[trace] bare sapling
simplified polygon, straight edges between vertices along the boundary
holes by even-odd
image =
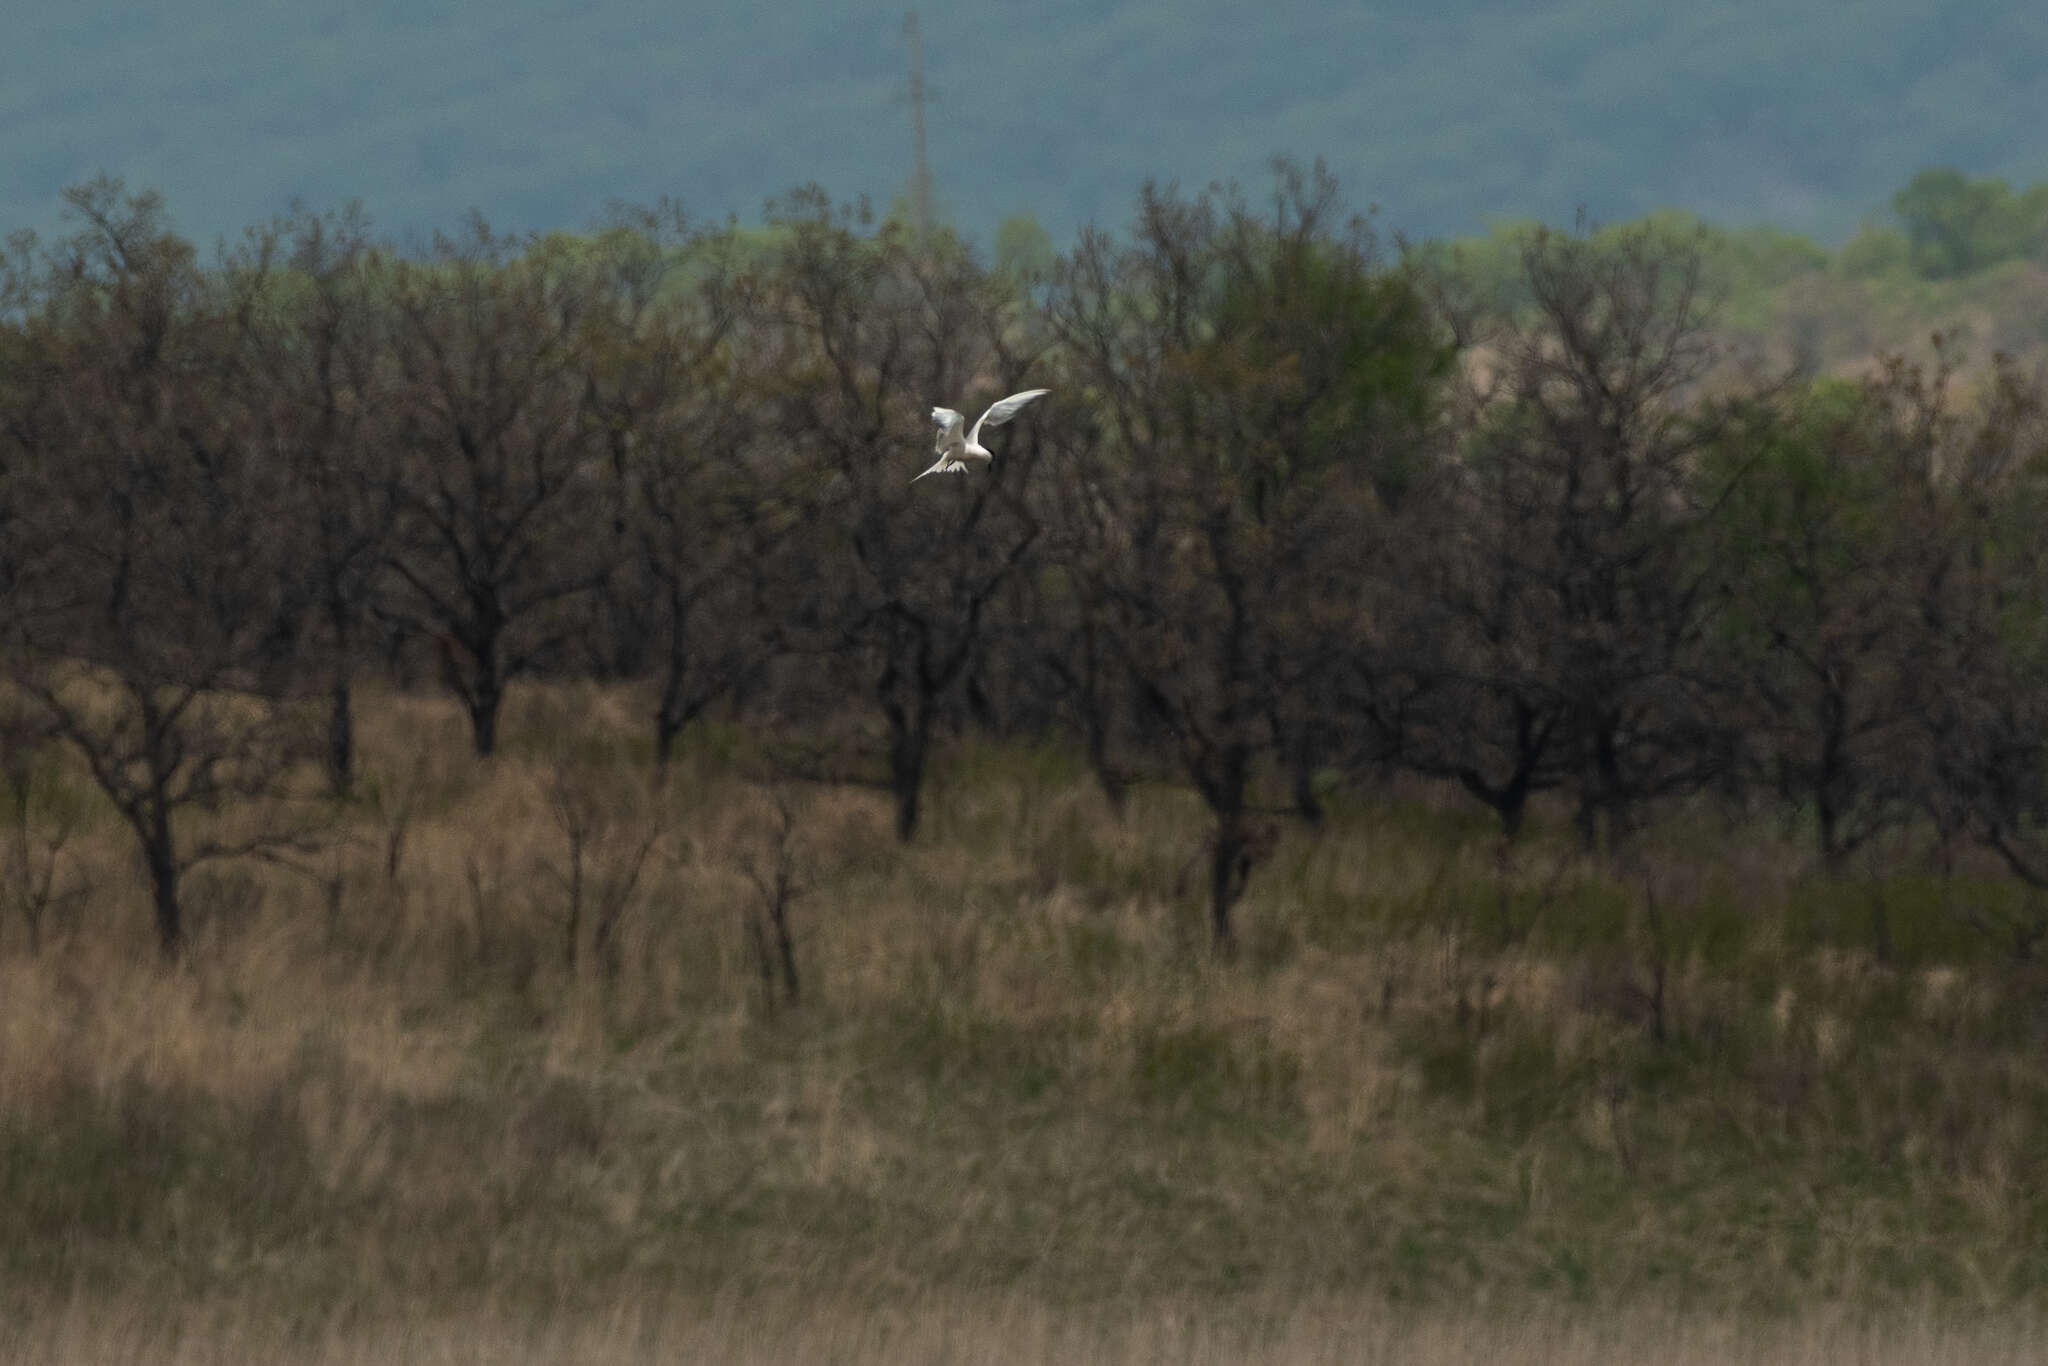
[[[617,784],[607,775],[565,762],[558,764],[545,784],[547,807],[562,845],[559,858],[542,858],[540,868],[559,893],[564,965],[573,970],[586,961],[602,964],[609,973],[615,969],[617,933],[637,900],[643,870],[664,829],[660,814],[622,813],[613,806]]]
[[[800,980],[789,913],[794,902],[812,890],[796,847],[794,812],[787,793],[778,787],[770,792],[775,818],[767,823],[758,848],[743,854],[740,865],[757,892],[758,912],[748,920],[749,935],[758,963],[765,1007],[772,1014],[776,1006],[776,985],[779,976],[782,1001],[793,1008],[800,1000]]]
[[[65,858],[64,851],[78,825],[78,813],[66,804],[52,801],[41,765],[52,736],[46,727],[15,710],[0,719],[0,784],[4,784],[6,838],[0,852],[0,891],[26,927],[31,956],[40,955],[47,928],[88,896],[90,887],[75,858]]]

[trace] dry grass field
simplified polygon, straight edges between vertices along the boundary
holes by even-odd
[[[939,765],[919,840],[899,848],[883,794],[854,786],[761,785],[760,739],[706,727],[657,794],[630,694],[535,686],[514,699],[501,757],[478,765],[451,703],[380,696],[363,716],[368,778],[321,852],[297,864],[207,867],[187,881],[192,943],[178,967],[160,966],[128,837],[56,756],[40,771],[28,831],[74,822],[36,952],[10,903],[0,939],[0,1352],[20,1362],[1027,1361],[1997,1362],[2048,1359],[2034,1331],[2048,1287],[2048,976],[2012,953],[1998,927],[2042,912],[1988,867],[1938,877],[1900,850],[1883,875],[1830,884],[1813,873],[1798,831],[1675,812],[1622,871],[1583,859],[1543,820],[1511,859],[1454,798],[1411,788],[1339,798],[1322,833],[1289,830],[1249,886],[1236,958],[1209,952],[1194,867],[1203,821],[1187,793],[1141,786],[1120,821],[1066,756],[958,743]],[[786,999],[764,912],[778,862],[788,873],[799,999]],[[1890,961],[1872,952],[1872,906],[1890,919]]]
[[[650,1366],[654,1363],[759,1366],[830,1362],[845,1366],[1007,1366],[1053,1362],[1078,1366],[1373,1366],[1621,1366],[1625,1363],[1722,1366],[2016,1366],[2044,1359],[2038,1328],[2017,1320],[1961,1325],[1915,1316],[1860,1322],[1824,1312],[1785,1323],[1618,1313],[1572,1316],[1540,1312],[1404,1316],[1357,1301],[1196,1306],[1190,1302],[1155,1303],[1111,1315],[1014,1302],[796,1304],[757,1300],[694,1305],[623,1303],[569,1318],[535,1320],[519,1306],[494,1306],[454,1317],[368,1323],[289,1324],[218,1307],[181,1317],[75,1303],[41,1316],[9,1344],[7,1360],[27,1366],[146,1361],[171,1366],[530,1366]]]

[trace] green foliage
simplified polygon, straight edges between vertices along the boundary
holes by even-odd
[[[1835,270],[1847,278],[1861,280],[1887,276],[1910,269],[1911,246],[1905,235],[1895,229],[1877,224],[1865,224],[1836,254],[1833,265]]]
[[[1722,228],[1683,210],[1660,210],[1600,227],[1590,239],[1611,242],[1640,231],[1691,241],[1702,255],[1703,283],[1715,299],[1720,326],[1776,341],[1803,327],[1827,350],[1855,355],[1910,346],[1932,333],[1990,314],[1994,330],[1979,345],[2024,353],[2037,343],[2033,326],[2035,299],[2026,269],[2048,262],[2048,181],[2017,192],[1999,179],[1972,180],[1952,170],[1924,171],[1892,197],[1905,229],[1869,220],[1833,251],[1808,237],[1768,225]],[[1455,309],[1525,319],[1532,305],[1522,273],[1523,255],[1542,229],[1534,221],[1502,220],[1482,234],[1409,246],[1406,259],[1434,284]]]
[[[1525,316],[1532,303],[1523,269],[1524,253],[1543,225],[1534,220],[1507,220],[1493,223],[1485,234],[1410,244],[1405,255],[1409,264],[1450,292],[1453,303],[1461,310],[1512,318]]]
[[[1038,283],[1048,279],[1057,262],[1058,252],[1051,236],[1034,215],[1027,210],[1008,216],[997,225],[993,241],[993,257],[995,270],[1020,284]]]
[[[1949,167],[1922,170],[1892,197],[1892,208],[1904,224],[1910,245],[1909,258],[1915,271],[1927,279],[1944,279],[1970,274],[2025,252],[2043,224],[2029,220],[2027,210],[2036,195],[2023,202],[2002,178],[1972,179]]]
[[[1701,258],[1703,284],[1736,325],[1757,326],[1764,320],[1761,304],[1794,280],[1827,269],[1829,252],[1808,237],[1767,225],[1738,228],[1721,227],[1683,210],[1659,210],[1636,219],[1603,226],[1588,236],[1593,245],[1612,251],[1635,237],[1668,249],[1696,250]]]
[[[1593,247],[1611,251],[1634,238],[1699,252],[1704,283],[1731,325],[1756,329],[1767,323],[1769,305],[1788,284],[1829,268],[1829,251],[1808,237],[1767,225],[1725,229],[1683,210],[1658,210],[1632,219],[1599,225],[1586,238]],[[1412,247],[1409,258],[1436,278],[1454,280],[1454,295],[1459,304],[1526,321],[1535,302],[1529,293],[1523,261],[1546,229],[1532,219],[1496,222],[1486,234]]]
[[[1726,231],[1709,240],[1708,258],[1725,273],[1731,291],[1739,295],[1746,290],[1774,290],[1804,275],[1826,269],[1831,261],[1827,250],[1808,237],[1769,226],[1758,226]]]
[[[1787,396],[1780,412],[1752,411],[1717,448],[1713,480],[1733,490],[1722,526],[1738,562],[1772,577],[1762,590],[1773,603],[1797,593],[1802,585],[1797,575],[1818,571],[1832,578],[1874,558],[1878,538],[1887,528],[1884,501],[1896,487],[1892,472],[1870,457],[1865,429],[1882,415],[1860,385],[1822,378]],[[1819,563],[1787,567],[1767,554],[1771,546],[1814,529],[1826,538],[1816,549]]]
[[[1319,163],[1310,171],[1284,161],[1276,167],[1275,212],[1270,219],[1253,213],[1236,192],[1188,201],[1148,192],[1146,213],[1155,227],[1156,268],[1199,282],[1187,303],[1197,310],[1169,344],[1167,372],[1177,383],[1170,405],[1181,412],[1190,448],[1209,447],[1240,483],[1254,518],[1263,522],[1283,497],[1338,487],[1345,479],[1367,481],[1385,498],[1396,499],[1417,474],[1414,436],[1429,420],[1454,359],[1410,273],[1386,268],[1363,221],[1345,221],[1335,182]]]

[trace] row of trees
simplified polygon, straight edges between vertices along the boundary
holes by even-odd
[[[493,753],[507,683],[525,674],[643,682],[659,771],[685,727],[716,704],[766,723],[872,716],[902,839],[913,838],[931,748],[958,729],[1073,737],[1113,802],[1146,777],[1189,782],[1210,810],[1209,907],[1216,940],[1271,836],[1259,793],[1281,791],[1311,824],[1329,787],[1403,768],[1457,782],[1517,835],[1538,793],[1559,794],[1589,845],[1620,846],[1658,800],[1700,792],[1807,813],[1831,870],[1887,829],[1926,822],[1946,849],[1973,838],[2048,887],[2048,573],[2039,535],[2048,483],[2040,386],[2002,365],[1981,385],[1898,361],[1863,381],[1769,382],[1720,363],[1695,243],[1664,233],[1533,235],[1512,317],[1465,305],[1457,273],[1390,259],[1323,173],[1282,164],[1267,199],[1146,188],[1127,235],[1088,230],[1050,272],[987,269],[943,232],[926,243],[804,190],[773,209],[763,230],[697,230],[670,207],[621,214],[588,238],[506,239],[479,222],[410,256],[377,241],[356,214],[297,214],[201,261],[152,198],[103,180],[71,191],[75,236],[13,243],[0,282],[0,604],[13,747],[61,736],[137,835],[166,952],[180,943],[179,878],[198,861],[304,848],[354,778],[353,689],[366,673],[459,696],[479,755]],[[988,470],[910,485],[930,440],[927,412],[1041,385],[1054,393],[1006,430]],[[179,813],[238,794],[263,797],[233,838],[186,835]],[[315,730],[327,795],[303,787]]]

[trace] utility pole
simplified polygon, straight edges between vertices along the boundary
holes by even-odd
[[[918,246],[923,250],[931,227],[931,175],[927,157],[924,107],[925,101],[922,44],[917,10],[913,9],[906,16],[904,27],[909,46],[910,66],[909,97],[911,107],[914,147],[914,169],[912,191],[913,222]]]

